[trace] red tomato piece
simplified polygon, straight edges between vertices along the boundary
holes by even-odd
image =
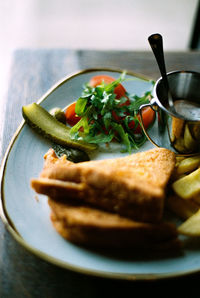
[[[103,82],[105,82],[105,84],[113,83],[111,82],[115,81],[115,79],[107,75],[99,75],[92,77],[90,81],[89,80],[89,85],[93,87],[95,87],[99,85]],[[116,94],[116,98],[118,99],[126,95],[126,91],[122,84],[119,84],[116,88],[115,86],[114,93]]]
[[[112,116],[115,121],[119,122],[124,119],[123,118],[123,117],[118,116],[114,110],[112,112]]]
[[[70,126],[74,126],[81,118],[77,116],[77,113],[76,115],[75,110],[76,102],[73,103],[69,106],[68,107],[65,112],[66,120],[66,121]]]
[[[152,122],[154,121],[155,113],[151,108],[152,107],[147,107],[143,109],[142,110],[142,118],[145,129],[147,129]],[[135,133],[141,133],[142,129],[140,125],[139,125],[135,128],[135,122],[133,119],[132,121],[130,121],[128,126],[129,126],[130,129],[135,129]],[[137,115],[138,120],[141,122],[141,118],[140,115]]]
[[[154,121],[155,116],[155,112],[151,107],[147,107],[143,109],[142,110],[142,118],[144,125],[145,128],[148,128],[150,124]],[[138,115],[138,119],[141,120],[140,117],[140,115]]]

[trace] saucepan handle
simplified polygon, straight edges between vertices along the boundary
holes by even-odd
[[[142,110],[148,107],[149,107],[155,112],[157,112],[158,108],[157,103],[156,105],[154,100],[155,99],[151,100],[151,103],[141,105],[139,109],[139,113],[141,121],[142,128],[145,134],[149,141],[153,143],[156,147],[159,147],[158,144],[157,145],[153,139],[152,139],[148,133],[148,132],[144,125],[142,114]]]

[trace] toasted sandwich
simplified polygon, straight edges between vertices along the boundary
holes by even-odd
[[[158,148],[147,151],[134,154],[120,158],[84,162],[76,164],[67,161],[65,157],[58,159],[52,149],[45,155],[45,163],[43,171],[38,179],[32,179],[31,184],[36,192],[46,195],[54,200],[63,200],[64,203],[70,200],[84,204],[89,204],[91,207],[96,208],[138,221],[154,223],[159,222],[162,218],[164,206],[165,193],[165,189],[175,166],[175,155],[172,151],[162,148]]]
[[[162,250],[176,248],[180,247],[180,243],[177,238],[177,232],[175,226],[170,223],[164,222],[156,224],[137,222],[119,215],[100,210],[86,205],[75,204],[49,198],[48,202],[51,209],[51,219],[55,228],[60,235],[70,241],[76,244],[88,247],[109,248],[133,248],[156,249]]]

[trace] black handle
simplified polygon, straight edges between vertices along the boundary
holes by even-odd
[[[160,70],[162,78],[163,78],[164,82],[168,88],[168,83],[166,74],[166,70],[164,57],[163,46],[163,40],[161,35],[157,33],[156,34],[152,34],[152,35],[148,37],[148,40],[153,52]]]
[[[163,46],[163,41],[162,36],[158,33],[154,34],[152,34],[148,39],[149,42],[155,57],[159,68],[161,73],[162,78],[164,85],[164,86],[168,100],[169,106],[172,111],[175,112],[172,95],[171,95],[168,82],[166,71],[164,55]]]

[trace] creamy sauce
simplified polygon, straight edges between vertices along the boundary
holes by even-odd
[[[174,102],[174,107],[176,112],[181,115],[185,117],[186,119],[193,120],[200,120],[200,104],[185,100],[178,100]]]

